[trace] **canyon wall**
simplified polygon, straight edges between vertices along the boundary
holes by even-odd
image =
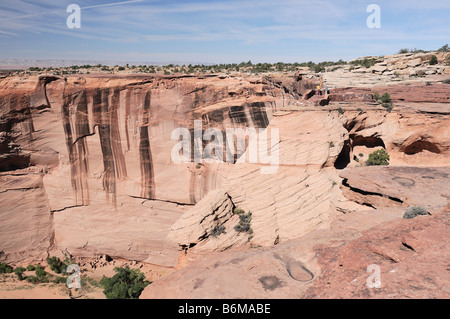
[[[12,262],[65,252],[81,257],[107,255],[172,267],[177,265],[180,252],[204,254],[242,247],[274,246],[305,235],[315,230],[328,229],[336,217],[363,209],[377,209],[381,207],[406,207],[419,203],[388,189],[366,181],[387,175],[395,175],[405,184],[409,173],[385,171],[371,175],[361,168],[372,151],[383,148],[389,152],[391,167],[415,166],[417,179],[426,182],[421,176],[431,176],[436,182],[440,179],[423,171],[429,166],[446,168],[450,150],[449,121],[447,103],[448,90],[446,85],[382,86],[376,88],[380,93],[392,92],[395,108],[391,113],[372,101],[374,88],[342,88],[334,90],[326,97],[314,96],[314,89],[321,79],[319,75],[298,73],[289,75],[243,76],[215,75],[193,76],[108,75],[16,77],[11,75],[0,80],[1,89],[0,98],[0,195],[2,199],[1,258]],[[216,128],[222,135],[221,145],[233,147],[219,149],[219,157],[230,161],[210,161],[202,155],[197,163],[195,149],[207,149],[212,143],[202,138]],[[175,154],[188,161],[174,162],[174,149],[184,131],[188,133],[190,154],[182,154],[175,148]],[[235,209],[251,212],[251,231],[236,231],[242,220]],[[445,194],[439,193],[437,200],[427,204],[431,210],[440,211],[446,204]],[[253,149],[250,135],[228,135],[229,131],[248,133],[250,128],[255,129],[258,147]],[[196,137],[196,123],[200,124],[200,138]],[[239,141],[244,141],[245,148],[238,149]]]
[[[231,163],[186,162],[174,163],[170,155],[179,137],[172,138],[172,132],[178,128],[185,128],[193,134],[195,120],[201,120],[201,134],[211,128],[216,128],[225,134],[228,128],[264,128],[268,126],[274,111],[288,101],[301,98],[303,93],[314,86],[316,79],[304,79],[300,76],[273,77],[179,76],[151,76],[147,75],[64,77],[50,75],[35,77],[6,77],[1,80],[0,148],[1,154],[0,166],[3,188],[1,195],[7,198],[1,205],[10,213],[2,217],[2,257],[14,261],[57,251],[65,251],[78,256],[90,256],[104,254],[170,266],[175,266],[179,247],[166,238],[171,226],[188,208],[192,207],[211,191],[220,188],[237,155]],[[25,239],[20,235],[27,232],[31,235]],[[200,144],[203,148],[208,144],[204,139]],[[21,197],[20,203],[14,204]]]

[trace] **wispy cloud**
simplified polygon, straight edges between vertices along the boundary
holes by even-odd
[[[89,47],[94,57],[110,52],[131,56],[128,52],[139,52],[146,56],[150,54],[170,56],[233,57],[271,57],[276,60],[280,57],[292,57],[308,55],[312,58],[320,56],[339,57],[352,51],[355,55],[367,49],[374,50],[363,54],[370,54],[390,48],[395,51],[407,45],[428,48],[447,41],[450,30],[447,21],[450,11],[450,1],[423,2],[418,0],[376,1],[382,7],[382,28],[378,30],[368,29],[366,25],[367,14],[366,7],[373,1],[365,0],[320,0],[316,1],[298,0],[249,0],[187,1],[139,0],[121,1],[61,0],[56,3],[51,0],[28,1],[17,0],[0,3],[0,46],[4,42],[9,51],[1,52],[0,56],[12,55],[14,48],[24,49],[28,43],[40,49],[43,55],[50,54],[49,47],[74,51],[78,47]],[[72,3],[80,4],[82,25],[81,29],[68,29],[66,25],[67,6]]]

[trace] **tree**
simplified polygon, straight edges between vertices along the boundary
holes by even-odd
[[[23,267],[16,267],[18,268],[14,269],[14,273],[18,276],[19,280],[24,280],[25,278],[23,277],[23,273],[24,273],[26,269]]]
[[[40,265],[37,265],[35,268],[35,272],[37,277],[40,279],[42,279],[46,277],[47,273],[44,269],[44,267]]]
[[[66,266],[58,257],[54,256],[52,257],[48,257],[46,260],[51,270],[58,274],[65,272]]]
[[[389,165],[389,160],[390,158],[387,152],[383,149],[380,149],[370,154],[368,159],[366,162],[366,166],[388,165]]]
[[[104,293],[107,299],[137,299],[146,286],[152,282],[145,280],[145,275],[138,269],[131,269],[127,266],[126,268],[120,267],[113,268],[116,273],[113,277],[109,278],[103,276],[100,282],[104,289]]]
[[[12,273],[13,271],[13,267],[12,267],[6,263],[2,262],[1,264],[0,262],[0,273]]]
[[[448,44],[445,44],[445,45],[441,47],[441,48],[436,51],[440,52],[448,52]]]

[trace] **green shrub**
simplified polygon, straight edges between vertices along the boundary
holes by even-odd
[[[0,273],[12,273],[13,271],[13,267],[12,267],[6,263],[2,262],[1,264],[0,262]]]
[[[28,265],[27,268],[28,271],[34,271],[35,269],[36,268],[32,265]]]
[[[387,92],[383,94],[380,98],[381,102],[384,103],[389,103],[391,102],[391,98],[389,92],[388,94]]]
[[[366,166],[386,165],[389,165],[389,160],[390,158],[387,152],[383,149],[380,149],[370,154],[368,159],[366,162]]]
[[[28,276],[27,278],[26,276],[26,281],[33,284],[37,284],[41,282],[38,278],[39,277],[33,276]]]
[[[314,68],[314,72],[317,73],[323,72],[325,71],[325,67],[321,65],[316,65]]]
[[[343,111],[342,107],[339,107],[337,110],[339,114],[344,114],[344,109]]]
[[[67,281],[67,278],[69,277],[55,276],[52,281],[52,282],[57,284],[64,283],[64,285]]]
[[[393,108],[393,104],[389,93],[387,93],[387,92],[380,96],[381,95],[377,92],[373,92],[373,100],[382,105],[390,113]]]
[[[373,93],[373,97],[374,101],[378,101],[380,98],[380,96],[378,92],[374,91]]]
[[[66,266],[58,257],[54,256],[52,257],[48,257],[46,260],[51,270],[58,274],[65,272],[66,268]]]
[[[49,282],[49,278],[47,276],[47,272],[43,269],[46,269],[41,265],[40,264],[35,267],[35,272],[36,276],[30,276],[26,277],[26,281],[35,284],[43,283],[47,283]]]
[[[24,280],[25,278],[23,277],[23,273],[24,273],[26,269],[23,267],[16,267],[18,268],[14,269],[14,273],[18,276],[19,280]]]
[[[146,286],[151,283],[149,281],[145,280],[145,276],[140,270],[136,269],[131,269],[127,266],[126,268],[120,267],[113,268],[116,273],[113,277],[109,278],[103,276],[100,282],[104,289],[104,293],[107,299],[137,299]]]
[[[37,277],[39,278],[43,278],[46,277],[47,273],[44,269],[46,269],[43,266],[39,265],[38,264],[35,268],[35,272]]]
[[[419,207],[412,207],[406,211],[403,216],[403,219],[411,219],[417,216],[422,215],[430,215],[430,214],[425,208]]]
[[[234,227],[235,231],[240,232],[246,232],[250,234],[254,233],[251,227],[252,214],[250,211],[246,214],[244,210],[239,209],[237,212],[237,213],[239,216],[239,224]]]
[[[436,56],[435,55],[431,55],[433,56],[431,57],[429,63],[430,65],[434,65],[438,64],[438,61]]]
[[[215,237],[215,238],[222,234],[226,233],[225,230],[225,226],[223,225],[217,225],[211,232],[211,236]]]

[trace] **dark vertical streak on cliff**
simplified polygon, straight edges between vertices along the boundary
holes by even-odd
[[[79,189],[77,181],[77,168],[76,164],[77,154],[76,148],[74,147],[73,140],[73,136],[72,129],[70,121],[70,105],[72,102],[72,96],[70,92],[66,92],[67,83],[64,83],[63,98],[62,108],[61,112],[63,125],[64,130],[66,139],[66,145],[68,150],[70,167],[72,188],[75,195],[75,202],[78,206],[78,195]]]
[[[255,102],[250,104],[250,111],[253,123],[255,128],[265,128],[267,127],[269,123],[265,109],[265,104],[262,102]]]
[[[87,105],[86,91],[82,89],[77,95],[73,101],[77,101],[75,122],[76,134],[77,138],[76,142],[78,151],[78,172],[81,195],[82,195],[82,205],[89,205],[89,192],[88,181],[87,181],[89,169],[88,162],[88,149],[87,144],[85,138],[87,136],[92,135],[89,128],[88,112]]]
[[[103,186],[106,193],[108,201],[109,199],[109,194],[113,194],[112,202],[116,205],[116,194],[115,171],[114,159],[111,146],[110,133],[109,106],[108,100],[109,96],[109,90],[103,90],[97,89],[94,93],[93,99],[94,119],[98,128],[103,159],[104,168],[103,179]]]
[[[150,116],[151,90],[148,90],[145,96],[143,111],[143,122],[140,128],[140,143],[139,147],[141,168],[141,180],[142,186],[141,197],[145,198],[154,199],[155,197],[155,186],[153,166],[150,144],[148,128],[149,128]]]
[[[130,109],[131,103],[132,91],[133,90],[129,89],[126,91],[125,106],[125,128],[127,145],[127,149],[129,152],[130,148],[130,144],[128,127],[128,123],[130,116]]]
[[[125,160],[122,150],[120,133],[119,129],[118,112],[119,105],[120,101],[120,92],[119,88],[114,88],[111,99],[110,125],[111,129],[111,144],[116,168],[117,178],[120,179],[126,178],[127,174]]]

